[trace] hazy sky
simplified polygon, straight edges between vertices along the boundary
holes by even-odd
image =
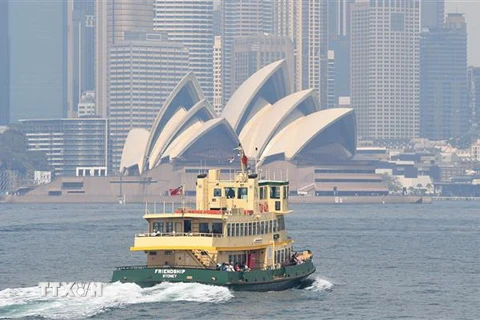
[[[475,66],[480,67],[480,0],[446,0],[446,13],[456,12],[465,14],[467,26],[468,38],[468,63]]]

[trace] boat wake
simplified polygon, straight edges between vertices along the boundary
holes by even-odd
[[[316,277],[312,279],[307,279],[305,280],[300,288],[302,289],[311,291],[316,292],[320,292],[325,291],[329,292],[333,290],[333,284],[327,280],[319,277]]]
[[[65,297],[41,296],[40,287],[34,287],[7,289],[0,291],[0,318],[10,318],[39,317],[55,319],[69,319],[90,317],[117,308],[121,308],[128,305],[158,302],[187,301],[210,303],[221,303],[229,300],[234,296],[227,288],[191,283],[163,283],[150,288],[143,288],[131,283],[105,283],[101,297]]]

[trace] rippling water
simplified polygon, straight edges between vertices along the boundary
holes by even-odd
[[[297,249],[311,248],[314,253],[317,271],[312,277],[312,283],[308,288],[266,293],[233,292],[225,288],[194,284],[163,284],[150,288],[140,288],[133,284],[108,283],[115,265],[144,264],[144,254],[128,252],[133,240],[133,234],[145,230],[146,224],[142,218],[144,206],[138,205],[11,205],[0,205],[0,318],[76,318],[91,317],[95,319],[134,318],[263,319],[480,319],[480,202],[436,202],[430,205],[295,205],[296,212],[287,218],[287,227]],[[41,297],[38,285],[42,281],[98,281],[106,283],[102,297],[74,298]]]

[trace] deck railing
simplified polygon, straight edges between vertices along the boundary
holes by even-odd
[[[175,232],[161,233],[157,232],[159,233],[140,233],[135,235],[135,237],[186,237],[184,236],[193,237],[223,237],[225,236],[221,233],[203,233],[183,232]]]

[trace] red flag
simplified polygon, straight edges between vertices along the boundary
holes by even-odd
[[[241,161],[244,166],[246,167],[248,163],[248,159],[244,153],[241,160]]]
[[[169,189],[169,192],[170,196],[182,195],[183,193],[183,186],[184,185],[180,186],[174,189]]]

